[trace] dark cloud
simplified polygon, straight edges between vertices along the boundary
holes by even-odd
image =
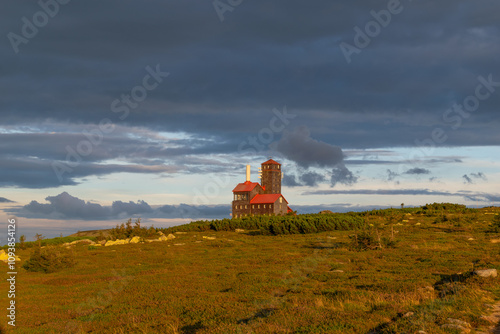
[[[360,160],[351,159],[347,160],[344,160],[344,164],[347,165],[385,165],[398,164],[402,163],[400,161],[380,160]]]
[[[476,173],[471,173],[470,175],[475,178],[478,179],[486,180],[487,179],[484,173],[480,172]]]
[[[297,183],[296,177],[295,175],[285,174],[282,180],[282,185],[288,187],[294,187],[301,186],[301,185],[298,181]]]
[[[487,179],[484,173],[480,172],[476,173],[464,174],[462,177],[464,181],[464,184],[475,184],[474,179],[487,180]]]
[[[495,85],[495,93],[481,103],[478,111],[463,119],[456,113],[446,114],[449,108],[475,93],[479,75],[499,83],[500,26],[496,17],[500,4],[492,0],[471,3],[466,0],[430,2],[405,2],[403,11],[348,64],[339,46],[340,42],[353,43],[356,26],[363,27],[372,19],[370,11],[387,8],[387,3],[332,1],[319,2],[305,8],[299,0],[251,1],[226,13],[224,22],[220,22],[211,2],[149,1],[145,4],[131,1],[112,0],[106,1],[88,0],[63,4],[55,17],[15,53],[7,37],[1,45],[0,95],[0,171],[0,186],[38,188],[78,184],[84,177],[104,175],[119,172],[175,174],[184,161],[208,154],[237,154],[239,144],[263,130],[281,128],[281,124],[271,124],[274,108],[287,103],[296,115],[293,127],[305,125],[294,133],[290,124],[277,145],[277,151],[304,168],[315,166],[333,169],[333,183],[354,184],[355,178],[345,166],[368,164],[395,164],[387,159],[343,159],[342,149],[359,148],[414,147],[431,138],[435,128],[444,129],[447,146],[498,146],[498,107],[500,103],[499,87]],[[52,162],[65,162],[67,146],[75,148],[83,137],[80,132],[89,127],[93,128],[107,117],[118,127],[71,172],[58,179],[52,170]],[[110,105],[142,84],[149,65],[171,73],[123,118]],[[13,1],[0,14],[0,35],[21,34],[23,16],[29,19],[41,9],[38,2]],[[155,138],[138,138],[137,127],[156,134],[166,131],[189,134],[191,138],[180,140],[175,144]],[[186,167],[188,172],[205,172],[209,167],[194,163]],[[124,160],[127,165],[109,164],[108,160]]]
[[[326,190],[308,191],[301,194],[304,195],[389,195],[387,196],[396,195],[428,196],[462,197],[468,200],[487,202],[496,202],[500,201],[500,195],[481,192],[460,191],[456,192],[438,191],[426,189],[364,189],[342,190],[336,190],[332,189],[330,190]]]
[[[464,184],[473,184],[473,180],[467,175],[463,175],[462,177],[464,180]]]
[[[48,196],[45,200],[49,203],[41,203],[34,201],[24,206],[9,209],[5,211],[20,217],[44,219],[65,220],[105,220],[124,219],[132,217],[153,218],[189,218],[193,219],[204,218],[227,218],[231,209],[231,205],[205,206],[196,206],[183,204],[179,205],[166,205],[156,208],[152,208],[149,204],[142,200],[125,202],[119,201],[114,201],[111,206],[105,206],[80,199],[70,195],[66,191],[56,196]]]
[[[395,178],[399,176],[399,174],[389,169],[387,169],[387,181],[393,181]]]
[[[128,173],[157,174],[166,173],[166,174],[178,172],[180,168],[178,166],[164,165],[159,165],[153,166],[129,164],[125,165],[119,164],[96,164],[82,163],[78,164],[73,168],[68,166],[65,161],[56,162],[44,159],[28,158],[11,158],[13,159],[0,160],[0,167],[4,173],[0,173],[0,186],[5,187],[44,188],[57,187],[65,185],[75,185],[81,182],[80,178],[88,176],[96,176],[122,172]]]
[[[422,168],[416,167],[411,169],[410,169],[405,172],[405,174],[413,175],[417,175],[430,174],[430,170]]]
[[[308,128],[303,126],[291,131],[285,131],[281,139],[270,147],[286,158],[293,161],[300,167],[306,170],[301,174],[300,181],[307,186],[315,186],[319,183],[325,180],[324,176],[315,172],[307,172],[308,168],[313,167],[332,167],[330,183],[333,187],[338,183],[349,185],[356,183],[357,179],[349,169],[343,164],[344,156],[341,148],[330,144],[313,139]],[[294,180],[287,179],[287,182],[293,183]]]
[[[491,204],[494,202],[500,202],[500,195],[498,194],[478,193],[470,193],[472,194],[463,195],[468,199],[474,201],[479,201]]]
[[[215,160],[202,157],[214,154],[234,152],[237,145],[212,138],[180,138],[168,139],[148,130],[143,129],[118,127],[110,136],[96,136],[89,140],[89,136],[79,133],[0,133],[0,187],[44,188],[78,184],[84,176],[99,176],[123,172],[132,173],[153,174],[201,173],[212,172],[224,168]],[[82,127],[82,131],[95,132],[95,126]],[[111,160],[123,160],[122,164],[110,163]],[[81,154],[83,146],[89,153]]]
[[[57,219],[76,219],[93,220],[104,219],[110,216],[111,210],[98,204],[85,201],[70,195],[66,191],[56,196],[49,196],[45,199],[50,203],[45,204],[33,201],[26,205],[16,212],[17,216],[30,218],[39,217]]]
[[[154,210],[144,201],[140,200],[136,202],[129,201],[129,202],[116,201],[112,203],[111,210],[113,216],[119,216],[121,215],[132,216],[151,213]]]
[[[12,203],[14,202],[6,198],[2,197],[0,197],[0,203]]]
[[[358,179],[358,177],[356,176],[342,164],[339,164],[332,169],[331,174],[331,186],[333,187],[338,184],[342,184],[350,186],[356,183]]]
[[[228,134],[236,128],[260,127],[262,118],[247,116],[249,107],[255,111],[269,110],[285,100],[296,108],[302,121],[315,131],[328,125],[329,134],[321,140],[342,146],[373,147],[413,144],[414,139],[428,137],[434,123],[442,123],[442,114],[455,101],[459,102],[474,91],[477,76],[496,72],[496,56],[499,52],[498,24],[490,15],[500,6],[491,0],[472,6],[465,1],[443,1],[436,5],[425,3],[408,3],[404,11],[348,65],[339,47],[341,41],[353,43],[355,26],[363,26],[372,18],[369,11],[386,8],[387,4],[331,2],[318,3],[306,10],[299,1],[253,2],[238,7],[221,23],[211,3],[181,3],[170,1],[150,1],[145,5],[115,0],[101,2],[89,0],[62,6],[60,13],[27,44],[20,45],[20,53],[16,56],[6,38],[1,50],[4,63],[0,84],[4,92],[0,103],[16,112],[1,117],[2,123],[22,123],[31,119],[61,119],[73,122],[98,122],[104,113],[115,116],[109,109],[110,102],[141,82],[145,66],[161,63],[172,75],[137,108],[125,122],[164,129],[207,133],[216,129]],[[481,104],[482,118],[468,119],[458,134],[450,133],[448,144],[494,143],[493,124],[488,126],[487,119],[492,120],[500,97],[493,96]],[[1,14],[0,31],[4,37],[10,32],[20,33],[23,16],[30,17],[41,8],[35,3],[27,4],[16,2]],[[486,125],[481,136],[466,136],[478,125]],[[355,122],[357,131],[346,129],[345,122]],[[322,111],[322,117],[308,117],[315,111]]]
[[[342,149],[339,147],[315,140],[316,139],[311,138],[311,134],[308,128],[304,126],[302,126],[292,131],[285,131],[281,139],[272,145],[272,149],[276,151],[288,159],[295,162],[301,167],[307,168],[312,167],[331,167],[343,161],[343,156]]]
[[[304,185],[311,187],[317,186],[319,183],[324,181],[325,177],[322,175],[318,173],[314,172],[308,172],[301,175],[300,178]]]

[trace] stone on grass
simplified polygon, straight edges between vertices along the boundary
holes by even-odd
[[[167,236],[163,235],[158,238],[157,240],[160,241],[165,241],[177,238],[172,234],[170,234]]]
[[[448,318],[447,321],[451,324],[458,325],[466,328],[470,328],[471,326],[470,324],[465,321],[464,321],[457,319],[452,318]]]
[[[107,246],[120,245],[126,244],[130,241],[126,239],[117,239],[116,241],[108,240],[105,244],[104,246]]]
[[[495,269],[486,269],[482,270],[475,270],[474,273],[475,274],[481,277],[487,278],[488,277],[497,277],[497,270]]]
[[[491,243],[495,243],[496,245],[496,243],[500,243],[500,239],[494,239],[490,240]]]
[[[246,231],[243,229],[235,229],[236,234],[237,233],[242,233]]]
[[[447,320],[448,324],[445,324],[441,326],[441,328],[446,329],[452,329],[460,331],[462,333],[470,333],[471,329],[471,325],[468,323],[464,321],[458,319],[448,318]]]
[[[106,242],[104,246],[110,246],[115,245],[115,241],[110,240],[106,241]]]
[[[179,232],[175,232],[175,234],[187,234],[187,232],[183,232],[177,231]]]
[[[77,240],[69,243],[69,245],[74,245],[80,243],[87,243],[91,245],[95,244],[93,243],[95,242],[89,239],[83,239],[81,240]]]
[[[134,236],[132,239],[131,238],[129,243],[136,244],[134,243],[139,243],[140,241],[140,237],[138,236]]]
[[[470,329],[459,325],[453,324],[445,324],[440,327],[444,329],[449,329],[458,330],[462,333],[470,333]]]
[[[6,251],[2,249],[1,251],[0,249],[0,260],[5,262],[6,264],[8,261],[9,257],[8,253],[4,252]],[[15,256],[15,261],[20,261],[20,258],[17,256]]]

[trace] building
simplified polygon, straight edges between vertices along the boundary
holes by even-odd
[[[288,206],[288,203],[281,193],[281,185],[282,175],[281,164],[271,159],[261,164],[261,184],[250,181],[250,166],[247,165],[246,182],[238,184],[233,190],[232,215],[233,218],[238,218],[259,215],[284,215],[292,211]]]

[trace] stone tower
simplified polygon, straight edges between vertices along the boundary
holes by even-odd
[[[282,177],[281,164],[271,159],[261,164],[261,184],[264,189],[264,194],[281,194],[281,181]]]

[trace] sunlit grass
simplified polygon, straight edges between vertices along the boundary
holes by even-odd
[[[436,216],[413,215],[402,225],[395,226],[386,218],[374,216],[368,219],[381,235],[398,240],[396,247],[356,251],[351,246],[353,231],[332,231],[313,234],[274,236],[244,233],[206,231],[180,234],[173,241],[115,246],[91,249],[86,245],[75,245],[76,266],[48,274],[19,270],[16,301],[18,315],[15,333],[308,333],[366,333],[375,330],[381,333],[417,332],[424,329],[429,333],[448,333],[439,327],[448,317],[461,319],[475,326],[485,325],[480,318],[486,304],[500,297],[498,278],[487,280],[467,276],[474,265],[500,269],[500,245],[489,243],[499,234],[487,233],[489,224],[496,215],[484,215],[500,209],[484,209],[470,214],[475,220],[458,226],[451,220],[436,223]],[[20,250],[18,254],[24,262],[31,250]],[[6,301],[6,291],[3,287],[1,299]],[[215,236],[216,240],[208,240],[202,236]],[[7,329],[6,321],[1,325]]]

